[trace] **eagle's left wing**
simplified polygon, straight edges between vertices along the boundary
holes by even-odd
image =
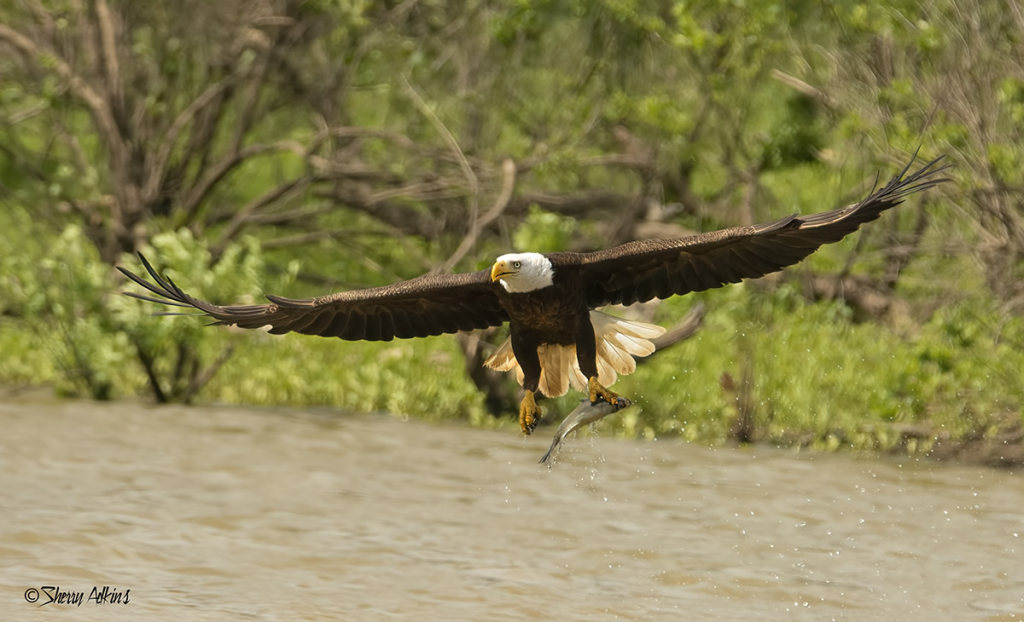
[[[859,228],[861,224],[874,220],[884,211],[902,202],[910,194],[949,180],[938,175],[949,166],[935,168],[939,157],[905,178],[909,165],[886,185],[855,205],[809,216],[793,215],[771,223],[726,229],[678,239],[653,239],[636,241],[602,251],[581,254],[567,253],[551,254],[557,268],[559,263],[571,264],[582,280],[588,303],[591,308],[609,304],[629,304],[710,289],[747,279],[760,277],[801,261],[824,244],[836,242]]]

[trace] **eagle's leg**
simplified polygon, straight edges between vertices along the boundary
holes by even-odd
[[[592,405],[602,400],[614,406],[619,407],[619,396],[606,388],[598,380],[598,371],[596,338],[590,318],[589,312],[580,314],[575,337],[576,341],[577,359],[581,372],[588,378],[588,395]]]
[[[540,418],[540,413],[535,400],[534,394],[539,390],[540,380],[542,369],[536,343],[529,338],[526,332],[513,325],[511,332],[511,338],[513,351],[524,375],[522,385],[525,390],[525,395],[520,405],[519,418],[521,429],[524,435],[530,435],[537,425]]]
[[[525,395],[520,405],[519,416],[519,420],[522,431],[525,435],[530,435],[537,425],[540,417],[539,411],[534,396],[534,392],[530,390],[526,390]]]
[[[616,407],[619,405],[619,395],[613,392],[601,385],[596,376],[590,376],[588,383],[588,391],[590,400],[592,404],[596,404],[599,400],[603,400]]]

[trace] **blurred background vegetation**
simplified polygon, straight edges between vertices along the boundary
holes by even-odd
[[[256,299],[264,292],[300,297],[394,282],[434,270],[476,270],[509,250],[590,250],[642,237],[671,236],[831,209],[866,196],[877,174],[892,176],[920,145],[922,159],[948,153],[954,182],[916,197],[864,230],[781,275],[629,311],[669,327],[700,302],[707,312],[694,337],[655,355],[616,388],[639,402],[610,426],[622,436],[679,436],[707,444],[739,439],[806,447],[957,453],[974,441],[1020,447],[1024,396],[1024,12],[1015,0],[858,1],[762,0],[394,0],[130,1],[13,0],[0,6],[0,384],[54,386],[63,395],[108,399],[147,393],[155,401],[312,405],[495,424],[515,410],[515,381],[478,370],[500,333],[370,344],[205,328],[202,321],[152,317],[153,307],[116,294],[127,286],[112,266],[141,267],[133,254],[141,250],[191,294],[223,304]],[[551,414],[568,412],[578,395],[547,402]]]

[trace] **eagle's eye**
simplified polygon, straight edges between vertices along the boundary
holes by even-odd
[[[517,269],[521,268],[521,263],[520,261],[516,261],[514,262],[513,263],[513,267]]]

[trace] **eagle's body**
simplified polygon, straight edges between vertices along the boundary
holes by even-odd
[[[508,292],[501,285],[495,288],[499,303],[509,315],[509,322],[522,336],[530,333],[541,343],[568,345],[574,344],[576,337],[576,322],[583,311],[589,311],[579,286],[578,279],[570,278],[574,275],[567,269],[554,270],[552,266],[553,275],[552,284],[546,287],[520,292]],[[513,257],[534,258],[529,254],[509,255],[504,257]],[[539,259],[545,256],[538,254],[534,254]]]
[[[162,278],[142,257],[155,285],[122,268],[121,272],[159,297],[128,294],[148,301],[198,309],[219,323],[254,329],[270,325],[271,334],[292,332],[354,340],[388,341],[395,338],[421,337],[510,324],[510,337],[485,364],[499,370],[514,371],[525,390],[519,418],[525,434],[535,426],[538,411],[533,396],[537,390],[551,397],[566,393],[570,384],[587,390],[592,403],[603,399],[615,405],[618,397],[605,388],[619,375],[635,370],[635,357],[651,355],[655,346],[648,340],[664,332],[660,327],[617,319],[594,310],[609,304],[629,304],[709,289],[774,272],[802,260],[824,244],[836,242],[902,201],[909,194],[946,181],[936,175],[945,168],[933,168],[937,159],[904,179],[909,166],[885,186],[855,205],[805,217],[793,215],[771,223],[721,230],[683,238],[639,240],[593,253],[520,253],[501,256],[490,269],[472,273],[424,276],[389,286],[339,293],[309,300],[293,300],[268,295],[270,305],[218,306],[189,296],[169,280]]]
[[[500,304],[509,314],[510,336],[484,364],[500,371],[515,371],[519,381],[527,391],[538,391],[552,398],[565,394],[570,384],[579,390],[585,390],[594,376],[603,387],[614,383],[618,375],[635,372],[635,356],[646,356],[654,352],[655,347],[648,339],[665,333],[660,326],[623,320],[595,311],[584,286],[589,280],[584,269],[586,254],[572,253],[519,253],[500,256],[491,269],[491,280],[502,285],[497,291]]]

